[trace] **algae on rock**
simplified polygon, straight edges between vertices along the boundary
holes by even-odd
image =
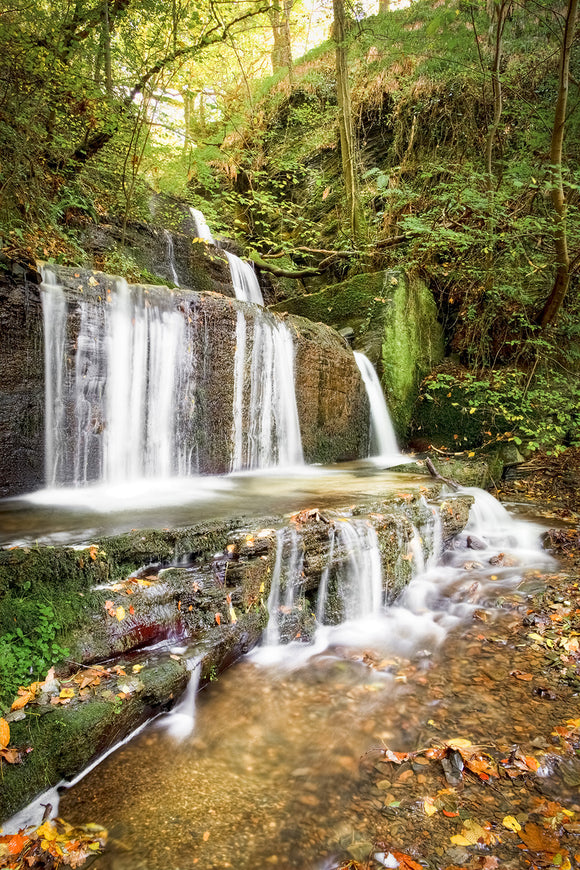
[[[318,292],[291,299],[272,306],[273,311],[285,311],[328,324],[338,330],[352,329],[354,334],[353,344],[355,348],[365,353],[378,371],[397,434],[402,440],[406,436],[421,380],[443,357],[443,330],[437,319],[437,310],[432,294],[419,278],[407,276],[403,270],[397,269],[383,272],[356,275],[336,285],[331,285]]]

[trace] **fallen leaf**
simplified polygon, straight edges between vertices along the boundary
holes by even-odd
[[[399,870],[423,870],[422,865],[413,860],[409,855],[392,850],[392,854],[399,863]]]
[[[5,749],[8,745],[10,741],[10,729],[9,725],[4,718],[0,718],[0,749]]]
[[[121,606],[118,606],[115,610],[115,616],[119,622],[124,620],[126,615],[125,609]]]
[[[12,711],[19,710],[26,706],[35,696],[33,692],[27,691],[22,694],[19,694],[12,704],[11,709]]]
[[[516,833],[521,831],[522,827],[514,816],[507,815],[503,818],[502,823],[504,827]]]
[[[510,671],[510,675],[514,676],[518,679],[524,681],[530,681],[533,679],[533,675],[530,673],[524,673],[518,670]]]
[[[558,850],[559,842],[555,835],[551,832],[543,829],[537,824],[530,822],[518,834],[529,850],[536,851],[555,852]]]
[[[203,834],[203,841],[206,842],[207,842],[210,836],[210,831],[205,831]]]

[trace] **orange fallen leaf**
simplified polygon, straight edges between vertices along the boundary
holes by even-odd
[[[423,870],[422,866],[411,858],[410,856],[396,851],[392,851],[392,853],[395,858],[399,863],[399,870]]]
[[[4,718],[0,718],[0,749],[5,749],[8,745],[10,741],[10,730],[9,725]]]
[[[518,834],[529,850],[536,851],[557,852],[559,847],[559,842],[556,836],[552,832],[542,828],[536,824],[530,821]]]
[[[215,621],[217,625],[220,625],[221,623],[221,615],[220,613],[216,613],[215,616]]]
[[[13,711],[19,710],[26,706],[35,696],[33,692],[27,691],[25,693],[19,694],[12,704],[11,709]]]
[[[518,679],[524,681],[530,681],[533,679],[533,675],[530,673],[525,673],[518,670],[513,670],[515,671],[510,672],[510,675],[514,676]]]

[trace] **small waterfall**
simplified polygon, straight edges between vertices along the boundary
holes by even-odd
[[[395,434],[380,382],[375,370],[370,361],[365,355],[359,352],[354,352],[354,356],[366,389],[370,407],[370,456],[392,458],[400,456]]]
[[[336,530],[340,544],[344,547],[346,558],[339,572],[338,592],[343,602],[346,619],[360,619],[378,613],[381,609],[383,601],[382,566],[378,538],[375,529],[366,519],[351,519],[338,522]]]
[[[238,311],[236,326],[236,350],[234,364],[235,371],[231,470],[299,465],[304,463],[294,384],[294,350],[291,333],[284,324],[265,314],[253,320],[251,358],[247,356],[246,317]]]
[[[327,605],[328,590],[330,570],[333,563],[336,535],[334,524],[329,531],[330,544],[327,562],[322,572],[319,587],[317,600],[316,615],[317,622],[321,625],[323,624]]]
[[[301,579],[303,562],[303,550],[297,529],[293,526],[282,528],[276,532],[276,555],[267,605],[269,617],[268,622],[264,635],[265,644],[269,647],[279,646],[280,638],[280,623],[281,613],[290,611],[294,604],[296,587]],[[284,581],[284,604],[281,604],[282,581]]]
[[[217,245],[208,225],[204,215],[200,210],[190,207],[190,213],[195,223],[197,238],[201,239],[211,245]]]
[[[42,274],[43,282],[41,286],[42,292],[44,332],[45,404],[45,478],[48,486],[56,485],[63,460],[64,447],[62,441],[64,411],[63,392],[63,360],[65,347],[67,306],[64,292],[57,282],[54,272],[45,268]]]
[[[235,296],[239,301],[251,302],[263,306],[264,302],[261,290],[255,273],[251,264],[242,260],[234,254],[224,251],[230,267]]]
[[[172,282],[177,287],[181,287],[176,269],[173,238],[169,230],[166,229],[163,231],[166,242],[167,256],[167,260]]]
[[[162,720],[162,725],[170,736],[177,740],[183,740],[193,732],[195,725],[196,697],[201,675],[202,658],[192,658],[187,661],[187,667],[190,672],[190,677],[187,687],[178,702],[166,718]]]

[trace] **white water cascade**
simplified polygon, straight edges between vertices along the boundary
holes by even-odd
[[[294,348],[291,334],[286,325],[267,313],[253,319],[253,328],[251,340],[251,352],[247,351],[248,340],[246,316],[238,310],[236,324],[236,348],[234,362],[234,397],[231,471],[256,468],[286,467],[300,465],[304,462],[294,382]]]
[[[370,407],[370,456],[382,459],[398,461],[401,457],[398,447],[396,437],[379,379],[373,366],[364,353],[354,352],[355,359],[361,374],[368,398]]]
[[[251,264],[241,259],[234,254],[227,251],[223,251],[229,263],[235,295],[238,300],[257,304],[263,306],[264,302],[261,290],[255,273]]]
[[[194,221],[198,238],[212,245],[216,244],[215,240],[208,225],[204,215],[200,210],[190,207],[190,213]]]
[[[167,257],[167,261],[173,284],[177,287],[180,287],[179,279],[176,268],[174,248],[173,238],[169,230],[164,230],[164,236],[166,241]]]
[[[46,374],[45,409],[46,477],[48,485],[63,484],[83,485],[92,480],[119,481],[150,477],[166,477],[187,466],[178,425],[182,395],[175,387],[185,364],[185,321],[183,315],[168,305],[150,304],[144,288],[130,288],[123,279],[115,279],[104,299],[98,301],[80,298],[77,304],[79,327],[73,364],[68,366],[66,345],[67,309],[63,288],[59,286],[55,273],[47,269],[43,273],[42,289],[45,335],[45,362]]]

